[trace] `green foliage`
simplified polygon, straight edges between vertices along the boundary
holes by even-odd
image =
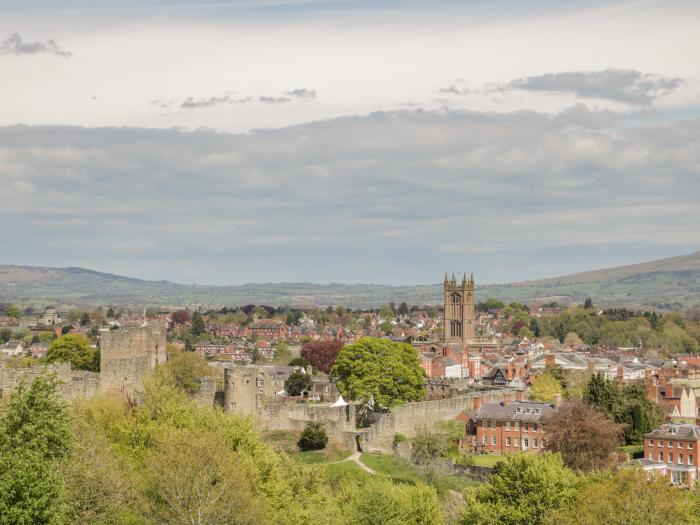
[[[328,436],[319,422],[310,422],[302,432],[298,442],[298,446],[301,451],[306,451],[321,450],[325,448],[328,440]]]
[[[625,436],[627,444],[641,443],[644,433],[650,432],[664,421],[664,413],[660,406],[647,398],[644,388],[640,385],[629,385],[622,388],[613,380],[608,380],[600,373],[591,377],[584,392],[584,400],[590,405],[602,411],[610,419],[616,422],[625,424]]]
[[[538,401],[552,402],[557,394],[561,394],[564,392],[564,388],[560,380],[555,377],[550,371],[546,370],[536,376],[533,382],[530,394],[531,399]]]
[[[209,366],[204,358],[198,354],[175,350],[169,352],[168,362],[157,370],[157,374],[171,374],[175,384],[185,392],[189,394],[194,394],[199,391],[201,383],[201,378],[207,376],[212,377],[216,377],[216,372],[213,368]]]
[[[83,336],[79,334],[67,334],[53,341],[49,344],[46,358],[46,362],[69,362],[74,369],[95,371],[99,371],[99,357],[96,357],[95,351],[91,348],[87,339]]]
[[[608,472],[597,478],[591,479],[571,504],[548,517],[544,522],[548,525],[566,524],[571,525],[660,525],[674,524],[695,525],[700,524],[700,515],[694,511],[694,494],[669,486],[666,481],[659,479],[649,480],[645,472],[631,469],[624,469],[616,473]]]
[[[540,454],[523,454],[509,455],[496,465],[489,482],[470,490],[465,494],[466,506],[460,522],[465,525],[489,525],[493,524],[514,525],[537,525],[545,523],[548,516],[560,509],[568,507],[577,494],[578,478],[564,466],[562,459],[558,454],[545,452]]]
[[[199,311],[195,311],[192,316],[192,322],[190,332],[196,337],[203,335],[206,331],[204,320],[201,313]]]
[[[402,403],[424,399],[425,395],[424,373],[416,350],[408,344],[398,343],[383,339],[364,337],[355,343],[344,347],[340,352],[331,373],[332,378],[337,381],[337,386],[345,398],[365,403],[374,400],[374,409],[385,410]]]
[[[13,395],[6,411],[0,419],[0,503],[0,524],[57,525],[67,523],[69,510],[66,500],[65,485],[57,469],[57,461],[68,456],[72,442],[64,404],[58,398],[56,393],[57,383],[55,377],[38,377],[29,387],[21,386]]]
[[[475,306],[478,311],[486,312],[492,309],[502,309],[506,306],[502,301],[492,298],[488,298],[485,302],[480,302]]]
[[[311,376],[300,371],[295,371],[284,382],[285,391],[291,396],[299,396],[305,391],[310,391],[312,387],[312,380]]]
[[[21,319],[21,313],[20,309],[16,306],[12,305],[5,307],[5,316],[17,319]]]

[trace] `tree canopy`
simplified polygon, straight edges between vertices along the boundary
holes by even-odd
[[[386,410],[398,404],[425,399],[425,376],[416,350],[410,345],[377,338],[364,337],[355,343],[344,347],[340,352],[330,375],[335,380],[342,395],[351,400],[366,403],[373,399],[375,409]]]
[[[307,360],[314,370],[319,370],[326,373],[329,373],[336,360],[339,353],[344,344],[336,339],[331,341],[325,341],[309,342],[304,344],[300,352],[302,357]]]
[[[69,362],[74,369],[95,371],[99,371],[99,354],[91,348],[87,338],[79,334],[67,334],[49,343],[46,358],[47,362]]]

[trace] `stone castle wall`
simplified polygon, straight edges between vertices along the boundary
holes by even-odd
[[[97,394],[99,386],[99,373],[72,369],[70,363],[55,363],[47,365],[34,366],[26,368],[0,368],[0,399],[8,398],[21,384],[28,385],[38,377],[47,373],[55,373],[60,382],[59,393],[67,400],[92,397]]]

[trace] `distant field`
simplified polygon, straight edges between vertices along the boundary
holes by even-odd
[[[311,306],[343,305],[354,308],[377,307],[391,302],[423,305],[442,303],[442,285],[397,286],[362,284],[269,283],[234,286],[207,286],[178,284],[165,281],[147,281],[79,268],[51,268],[16,266],[0,266],[0,302],[13,302],[24,306],[46,304],[91,306],[108,304],[141,308],[147,305],[162,306],[238,306],[248,304]],[[477,282],[477,300],[493,297],[506,301],[541,302],[557,301],[563,303],[582,302],[589,297],[598,305],[619,305],[662,308],[700,305],[700,251],[691,255],[546,279],[499,285],[484,285]]]

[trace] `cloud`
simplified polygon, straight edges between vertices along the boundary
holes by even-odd
[[[278,104],[283,104],[291,102],[291,98],[282,96],[278,97],[268,96],[261,96],[257,98],[260,103],[275,105]]]
[[[50,39],[45,42],[27,42],[23,41],[19,33],[12,33],[0,46],[0,55],[25,55],[50,54],[61,57],[66,58],[73,56],[71,52],[58,45],[55,40]]]
[[[316,91],[314,90],[307,89],[301,88],[303,89],[295,89],[284,93],[289,97],[293,97],[299,99],[303,101],[310,101],[316,99]]]
[[[474,271],[480,282],[526,279],[602,266],[622,253],[630,262],[698,250],[700,211],[696,201],[700,191],[700,118],[657,124],[578,106],[554,115],[525,111],[509,113],[402,110],[326,120],[293,127],[234,134],[202,130],[22,126],[0,127],[0,155],[3,167],[0,221],[9,226],[0,232],[5,251],[38,265],[79,265],[143,277],[215,283],[298,280],[409,283],[436,281],[446,269]]]
[[[684,85],[684,79],[639,72],[635,70],[607,69],[600,71],[578,71],[553,73],[521,78],[498,84],[488,84],[478,89],[470,88],[464,80],[460,79],[448,87],[438,89],[440,93],[457,95],[478,94],[488,94],[498,92],[521,91],[568,94],[585,99],[600,99],[623,103],[635,106],[649,106],[656,100]]]
[[[196,99],[193,97],[189,97],[181,102],[180,107],[184,109],[194,109],[205,108],[233,103],[236,101],[231,97],[227,95],[226,96],[216,97],[212,97],[204,99]]]

